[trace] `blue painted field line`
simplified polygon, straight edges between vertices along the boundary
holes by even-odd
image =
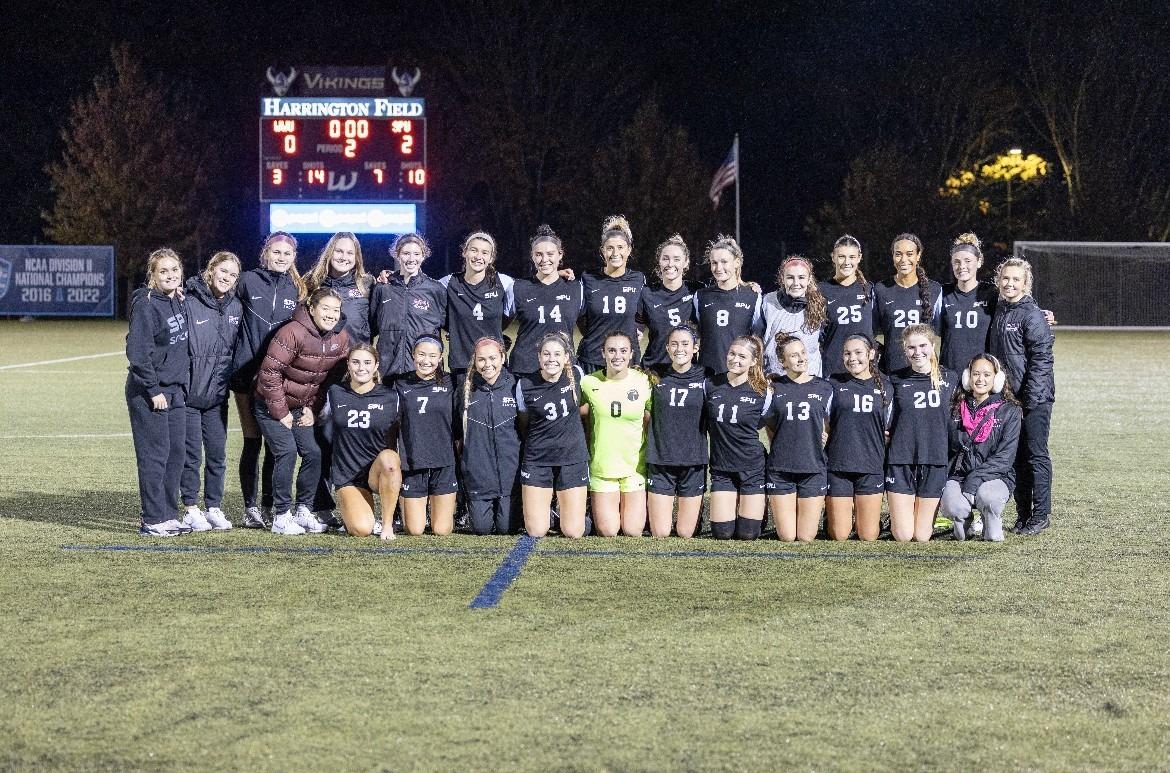
[[[520,537],[493,574],[469,605],[471,609],[491,608],[498,605],[502,596],[520,574],[535,549],[538,539],[527,535]]]
[[[752,558],[848,560],[859,559],[890,560],[951,561],[975,561],[982,560],[982,556],[946,556],[921,554],[819,553],[803,553],[786,551],[630,551],[584,549],[576,550],[553,550],[540,550],[540,556],[563,557],[583,556],[606,557],[704,558]]]
[[[59,549],[71,551],[177,553],[197,553],[201,554],[226,553],[255,554],[259,553],[320,555],[335,554],[447,554],[460,555],[499,554],[504,548],[489,547],[479,548],[421,547],[395,547],[391,546],[368,548],[295,547],[243,546],[233,547],[221,546],[175,545],[126,545],[61,545]]]

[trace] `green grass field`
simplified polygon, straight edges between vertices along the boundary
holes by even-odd
[[[1153,355],[1170,334],[1057,333],[1058,397],[1052,440],[1056,470],[1054,526],[1037,539],[1009,536],[1001,546],[972,543],[718,544],[708,540],[544,539],[495,609],[467,608],[519,538],[401,538],[392,544],[330,536],[290,539],[244,530],[152,542],[136,537],[137,480],[122,389],[126,361],[119,355],[16,368],[10,366],[121,350],[125,326],[109,322],[0,322],[0,614],[4,659],[0,696],[0,769],[303,770],[504,769],[630,770],[669,769],[1170,769],[1166,730],[1170,707],[1170,532],[1164,499],[1170,455],[1164,368]],[[240,435],[229,435],[229,515],[241,513],[233,471]],[[163,551],[94,549],[163,546]]]

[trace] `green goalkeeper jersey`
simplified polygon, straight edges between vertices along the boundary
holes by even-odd
[[[625,378],[618,380],[608,380],[603,370],[585,377],[581,381],[582,398],[590,405],[590,474],[596,477],[619,478],[645,473],[645,440],[644,417],[651,405],[651,389],[648,377],[642,372],[631,369]]]

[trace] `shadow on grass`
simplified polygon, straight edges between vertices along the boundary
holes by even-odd
[[[36,492],[21,492],[0,496],[0,517],[58,526],[74,527],[97,531],[127,534],[136,532],[139,520],[139,503],[136,491],[123,492],[91,491],[72,494],[51,494]]]

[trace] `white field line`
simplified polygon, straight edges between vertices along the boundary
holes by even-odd
[[[126,370],[122,368],[116,369],[89,369],[85,370],[75,369],[51,369],[27,368],[29,369],[17,370],[5,375],[12,376],[32,374],[33,375],[95,375],[124,374]]]
[[[69,362],[99,358],[117,355],[124,355],[124,350],[118,350],[118,351],[56,359],[43,361],[0,366],[0,370],[4,370],[34,367]]]
[[[36,435],[0,435],[0,440],[48,439],[100,439],[129,437],[133,436],[131,432],[121,432],[117,433],[72,434]],[[230,433],[236,433],[242,431],[238,428],[230,428],[226,431]]]

